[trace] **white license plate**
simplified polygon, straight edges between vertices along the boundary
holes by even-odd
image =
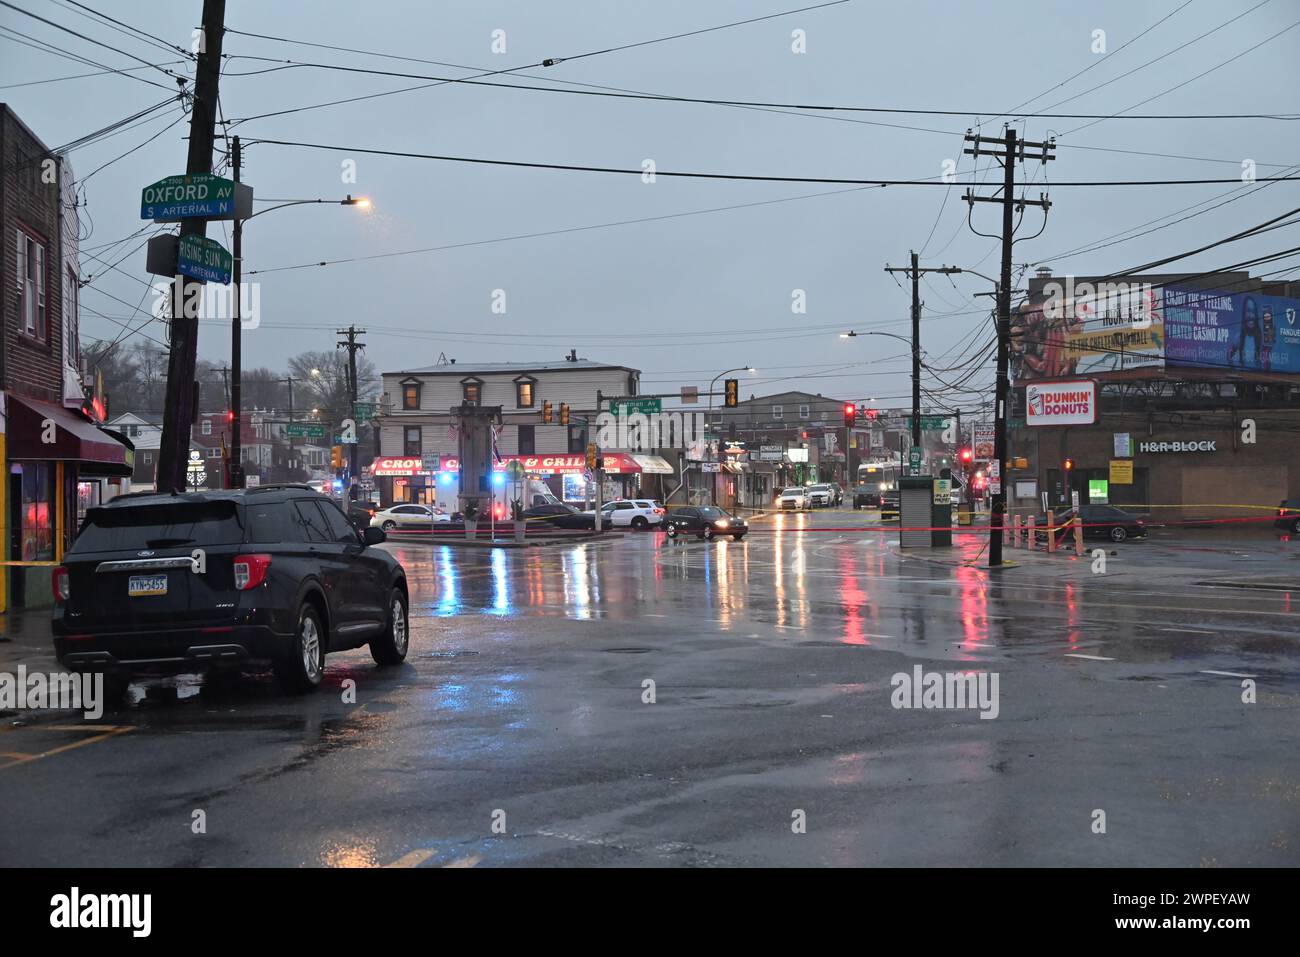
[[[159,575],[155,576],[131,576],[128,585],[128,593],[130,597],[154,596],[167,594],[168,586],[168,580],[166,575]]]

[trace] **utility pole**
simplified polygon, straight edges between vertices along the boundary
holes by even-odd
[[[289,452],[286,462],[286,476],[293,466],[295,447],[294,437],[290,431],[294,423],[293,384],[295,380],[291,374],[277,381],[286,382],[288,387],[288,424],[290,428],[285,430],[289,445]]]
[[[232,380],[231,385],[231,410],[234,416],[231,423],[231,487],[242,488],[245,484],[242,456],[241,428],[242,422],[242,244],[243,219],[236,216],[233,225],[233,287],[231,345]],[[239,135],[233,135],[230,142],[230,148],[233,182],[240,182],[242,162],[242,149]]]
[[[197,308],[202,285],[177,274],[173,279],[171,295],[171,321],[167,387],[156,481],[157,489],[162,492],[184,492],[194,407],[193,387],[197,352],[198,323]],[[211,173],[226,0],[204,0],[186,170],[187,174]],[[205,236],[207,221],[203,219],[184,219],[179,234]]]
[[[973,145],[963,151],[976,159],[981,155],[990,155],[1000,160],[1004,168],[1004,181],[1000,196],[980,197],[968,189],[964,198],[972,209],[975,202],[1002,203],[1002,258],[997,307],[997,368],[994,404],[995,420],[994,461],[997,469],[996,484],[993,490],[990,520],[989,567],[1002,566],[1002,543],[1006,509],[1007,455],[1006,408],[1009,390],[1008,373],[1012,279],[1012,251],[1015,227],[1014,210],[1022,212],[1026,206],[1038,206],[1044,210],[1044,222],[1050,203],[1043,192],[1038,200],[1015,199],[1015,169],[1017,162],[1023,162],[1026,149],[1038,151],[1037,158],[1044,163],[1056,158],[1050,154],[1055,148],[1054,138],[1044,142],[1020,141],[1013,127],[1008,126],[1004,138],[992,138],[967,132],[965,140]],[[986,143],[1003,149],[984,149]]]
[[[903,272],[911,275],[912,287],[912,309],[911,313],[912,329],[912,448],[920,448],[922,443],[921,430],[920,373],[921,366],[920,329],[921,303],[919,295],[919,278],[924,273],[952,274],[961,272],[960,268],[944,266],[923,268],[919,266],[919,256],[913,250],[910,254],[910,267],[884,267],[887,273]]]
[[[365,334],[365,329],[357,329],[354,324],[345,329],[337,330],[337,335],[346,337],[345,341],[336,342],[336,348],[344,348],[348,350],[348,379],[347,383],[350,403],[350,410],[344,418],[351,418],[354,424],[353,443],[349,445],[349,483],[348,497],[351,501],[356,498],[356,490],[358,470],[358,459],[359,429],[355,419],[358,396],[357,351],[365,348],[364,344],[357,341],[357,337]]]

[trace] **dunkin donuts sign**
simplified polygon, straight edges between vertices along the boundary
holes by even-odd
[[[1093,424],[1096,420],[1096,383],[1091,380],[1071,380],[1026,385],[1026,424],[1030,426]]]

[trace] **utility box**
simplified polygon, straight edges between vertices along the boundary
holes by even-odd
[[[915,547],[931,547],[933,543],[930,528],[933,523],[933,480],[931,476],[901,477],[899,483],[900,509],[900,546],[904,548]]]
[[[952,482],[950,469],[941,469],[940,476],[932,481],[932,503],[931,524],[933,528],[931,540],[931,544],[936,547],[947,547],[952,545]]]

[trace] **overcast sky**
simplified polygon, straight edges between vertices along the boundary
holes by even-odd
[[[973,162],[960,153],[968,126],[997,136],[1006,111],[1042,93],[1023,110],[1110,115],[1186,82],[1134,113],[1300,113],[1299,26],[1199,79],[1193,78],[1300,22],[1298,0],[1184,0],[1018,3],[860,0],[493,78],[503,82],[559,87],[558,80],[694,98],[986,112],[962,116],[843,113],[814,115],[451,84],[239,123],[239,118],[418,85],[418,80],[301,67],[257,73],[279,65],[252,56],[456,78],[597,51],[793,9],[801,3],[663,0],[657,3],[499,0],[324,2],[228,0],[228,28],[463,66],[466,70],[227,34],[220,104],[232,133],[345,147],[343,152],[247,144],[244,178],[262,199],[370,197],[372,210],[328,206],[279,209],[245,228],[245,273],[802,197],[794,201],[305,269],[259,272],[261,325],[244,336],[245,364],[280,366],[297,351],[333,348],[335,328],[354,323],[367,329],[367,355],[382,372],[433,364],[441,352],[467,366],[477,361],[555,361],[568,352],[643,369],[642,391],[671,391],[743,364],[742,396],[796,388],[898,406],[909,392],[906,345],[884,337],[838,338],[848,328],[908,333],[909,292],[882,270],[923,249],[923,265],[951,264],[997,274],[997,244],[968,231],[961,185],[876,188],[660,178],[466,164],[362,154],[360,148],[637,169],[649,158],[662,170],[838,178],[937,179],[951,158],[964,182]],[[1196,247],[1300,206],[1298,183],[1054,189],[1045,232],[1015,247],[1016,263],[1050,261],[1057,273],[1100,274]],[[1263,177],[1300,162],[1296,124],[1256,119],[1101,121],[1023,117],[1016,126],[1032,140],[1058,135],[1057,161],[1024,167],[1038,181],[1064,181],[1239,178],[1248,158]],[[53,148],[164,99],[164,90],[118,75],[14,86],[94,69],[22,45],[0,30],[0,96]],[[86,182],[88,248],[137,231],[141,187],[185,168],[187,122],[177,110],[70,154],[80,178],[164,129],[158,137]],[[989,284],[973,276],[934,277],[924,284],[923,346],[933,364],[946,366],[986,341]],[[98,276],[83,294],[83,339],[116,337],[146,288],[143,248],[112,272],[86,256],[81,272]],[[187,48],[201,0],[84,0],[85,4]],[[97,23],[61,0],[18,0],[25,9],[154,63],[180,58]],[[0,25],[119,68],[139,62],[0,7]],[[1197,218],[1083,255],[1054,257],[1216,196],[1237,200]],[[1203,270],[1295,244],[1281,230],[1179,263]],[[199,354],[219,362],[230,357],[227,327],[204,323]],[[986,233],[1000,229],[998,207],[977,205],[974,224]],[[1042,217],[1029,209],[1020,234],[1033,235]],[[806,291],[807,313],[792,313],[793,291]],[[792,52],[793,30],[804,31],[807,52]],[[344,160],[355,160],[356,183],[343,182]],[[505,314],[492,312],[494,291],[505,291]],[[493,53],[495,30],[504,31],[506,53]],[[134,74],[170,84],[158,70]],[[1091,52],[1102,29],[1107,53]],[[157,321],[143,331],[162,339]]]

